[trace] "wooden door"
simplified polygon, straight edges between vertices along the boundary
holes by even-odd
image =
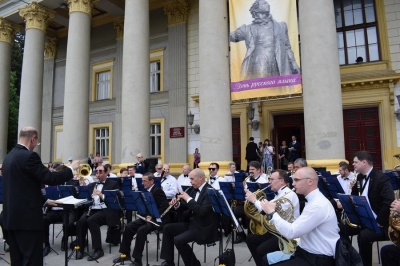
[[[345,154],[346,158],[351,164],[355,153],[360,150],[367,150],[372,156],[374,164],[374,167],[381,170],[382,168],[381,145],[380,140],[379,111],[377,107],[373,108],[348,109],[343,111],[344,127],[345,149]]]
[[[241,162],[241,143],[240,124],[240,118],[232,118],[232,135],[233,155],[233,162],[235,162],[237,167],[237,170],[240,170]]]

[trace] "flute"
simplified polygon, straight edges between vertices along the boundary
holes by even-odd
[[[169,212],[171,208],[175,206],[175,203],[174,205],[170,205],[161,215],[160,218],[162,218]],[[185,193],[191,188],[193,187],[189,187],[183,192]]]
[[[149,222],[153,224],[154,224],[154,225],[159,227],[160,225],[150,220],[148,220],[144,217],[138,214],[136,214],[136,216],[143,220],[147,222]]]

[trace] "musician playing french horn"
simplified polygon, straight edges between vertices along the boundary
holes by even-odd
[[[293,186],[298,194],[304,195],[307,200],[305,207],[301,215],[295,221],[291,223],[281,218],[279,214],[275,212],[276,203],[265,200],[261,201],[262,210],[267,214],[267,218],[283,236],[289,239],[301,238],[300,242],[296,250],[294,257],[279,264],[281,266],[296,265],[334,266],[335,262],[334,258],[337,240],[339,239],[339,230],[337,223],[335,212],[332,205],[329,201],[318,189],[318,176],[314,169],[308,167],[304,167],[297,170],[293,177]],[[270,265],[264,256],[263,261],[264,265]]]
[[[262,266],[262,257],[268,253],[280,250],[278,243],[278,238],[274,235],[269,232],[265,232],[267,233],[261,235],[255,234],[249,234],[246,239],[247,245],[254,259],[257,266]],[[271,190],[275,193],[275,199],[283,197],[287,198],[292,204],[294,211],[294,218],[296,219],[300,215],[299,206],[299,200],[297,194],[289,188],[289,178],[287,172],[279,169],[271,174],[270,181]],[[260,213],[262,211],[261,203],[257,198],[256,194],[246,190],[246,200],[252,203],[257,209]],[[286,208],[290,206],[282,206]]]
[[[146,220],[138,219],[126,225],[120,247],[119,252],[126,255],[126,257],[120,256],[113,260],[114,263],[121,262],[124,260],[128,260],[135,259],[131,265],[136,266],[142,266],[142,255],[146,239],[147,241],[147,234],[154,230],[161,229],[154,224],[155,223],[163,226],[170,221],[169,215],[165,215],[161,220],[154,219],[156,218],[150,216],[146,216]],[[164,192],[161,188],[154,186],[155,178],[153,174],[149,173],[145,173],[142,178],[142,182],[143,186],[147,191],[152,193],[158,210],[160,214],[164,212],[168,207],[169,203]],[[133,251],[132,256],[130,256],[130,249],[131,243],[135,235],[136,235],[135,245]]]
[[[398,245],[390,244],[392,245],[387,245],[382,247],[381,250],[381,254],[382,266],[396,266],[400,265],[400,246]],[[396,212],[394,213],[400,214],[400,200],[396,199],[396,200],[392,202],[390,208],[391,212]]]
[[[261,163],[257,161],[251,161],[249,164],[249,177],[245,180],[246,182],[257,183],[268,183],[268,181],[267,177],[262,171],[261,167]],[[241,219],[242,227],[247,228],[249,223],[249,219],[246,215],[244,211],[244,207],[243,205],[239,205],[235,207],[233,211],[235,216],[238,220]],[[238,233],[234,242],[236,244],[243,242],[246,238],[246,234],[243,232],[239,233]],[[247,188],[247,185],[245,185],[245,188]]]

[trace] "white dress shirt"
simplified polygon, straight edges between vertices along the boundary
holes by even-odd
[[[171,199],[174,198],[177,193],[177,182],[176,178],[171,175],[167,175],[169,176],[166,176],[161,179],[161,186],[166,195],[167,199]]]
[[[339,182],[342,187],[344,192],[346,195],[350,195],[352,190],[350,187],[350,184],[352,180],[354,180],[355,177],[353,172],[350,172],[348,177],[344,177],[339,175],[338,176],[337,178]]]
[[[178,177],[177,182],[177,187],[180,193],[184,192],[183,191],[182,186],[191,186],[190,179],[189,180],[189,175],[186,175],[182,174]]]
[[[223,177],[220,177],[218,175],[214,176],[215,178],[215,180],[211,180],[211,175],[210,178],[209,177],[208,182],[214,189],[219,190],[220,190],[220,187],[219,182],[225,182]]]
[[[276,213],[272,217],[271,221],[282,235],[290,239],[300,238],[301,240],[299,246],[308,252],[313,254],[317,254],[329,256],[335,256],[336,243],[339,238],[339,228],[338,228],[336,215],[333,207],[329,200],[317,189],[315,189],[306,196],[307,201],[302,213],[293,223],[289,223],[284,220]]]
[[[368,193],[369,189],[369,185],[370,181],[371,178],[368,178],[369,177],[370,173],[371,172],[373,168],[372,168],[366,173],[366,177],[362,182],[361,187],[364,187],[364,189],[361,195],[361,196],[365,196],[366,199],[370,207],[371,207],[369,200]],[[377,216],[371,208],[371,211],[374,216],[375,220],[377,217]],[[367,177],[368,179],[367,182],[366,179]],[[365,185],[365,181],[366,183]]]

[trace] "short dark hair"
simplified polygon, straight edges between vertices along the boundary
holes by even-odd
[[[279,174],[279,178],[282,178],[283,179],[285,183],[289,184],[289,177],[286,171],[285,171],[281,169],[277,169],[273,172],[277,172]]]
[[[124,171],[127,171],[127,168],[121,168],[120,171],[121,175]]]
[[[131,165],[127,166],[127,168],[128,170],[132,168],[134,168],[136,171],[136,166],[134,165]]]
[[[60,165],[60,163],[55,169],[56,172],[59,172],[66,168],[68,168],[68,167],[64,165]]]
[[[149,181],[151,181],[155,179],[155,177],[153,173],[149,172],[146,173],[142,176],[147,176]]]
[[[254,137],[250,137],[249,139],[250,141],[254,141]]]
[[[219,164],[215,162],[211,162],[210,165],[215,165],[218,170],[219,168]]]
[[[104,170],[107,171],[111,170],[112,168],[113,167],[109,164],[104,164]]]
[[[353,156],[359,158],[357,159],[361,161],[366,160],[370,166],[371,165],[373,164],[373,160],[371,154],[367,151],[359,151]]]
[[[261,163],[258,161],[252,161],[249,163],[249,167],[253,167],[257,169],[257,170],[261,169]]]
[[[342,168],[344,169],[342,170],[347,170],[345,169],[349,170],[349,164],[347,162],[343,161],[342,160],[339,164],[339,167]]]

